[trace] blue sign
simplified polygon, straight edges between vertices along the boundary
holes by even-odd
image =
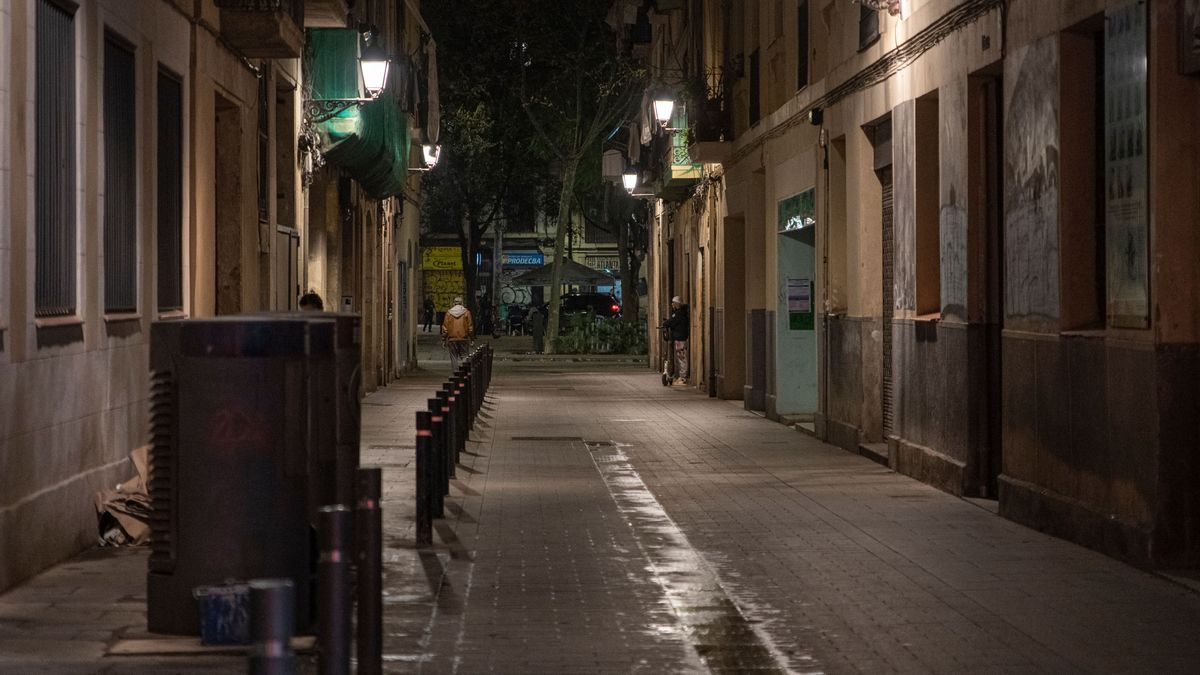
[[[507,267],[536,267],[545,265],[544,254],[538,251],[510,251],[502,254],[502,266]]]

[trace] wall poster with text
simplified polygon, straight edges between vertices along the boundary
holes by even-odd
[[[1138,0],[1123,7],[1111,10],[1106,14],[1104,71],[1105,79],[1105,186],[1107,309],[1108,324],[1115,327],[1144,328],[1149,326],[1148,205],[1147,55],[1147,7],[1145,1]]]

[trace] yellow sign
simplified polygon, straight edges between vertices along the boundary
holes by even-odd
[[[455,270],[427,270],[423,272],[424,284],[423,293],[434,301],[436,311],[444,311],[449,309],[453,304],[454,297],[464,296],[465,282],[462,272]]]
[[[435,246],[422,249],[422,270],[462,270],[461,247]]]

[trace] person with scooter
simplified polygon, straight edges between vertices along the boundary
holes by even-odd
[[[683,384],[687,383],[689,362],[688,353],[688,340],[690,336],[690,318],[688,305],[684,304],[679,296],[674,296],[671,301],[671,315],[663,325],[665,336],[669,338],[673,349],[674,361],[674,381]]]

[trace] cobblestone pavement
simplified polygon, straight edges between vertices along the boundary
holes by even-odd
[[[413,416],[443,375],[428,373],[395,383],[364,401],[363,462],[385,467],[385,664],[390,672],[467,673],[703,672],[1200,673],[1200,594],[1095,553],[1008,522],[983,509],[693,390],[660,387],[656,374],[612,363],[508,363],[498,374],[451,489],[446,518],[435,522],[435,546],[416,550],[413,535]],[[241,658],[104,657],[108,645],[144,626],[143,552],[90,552],[0,597],[0,672],[182,672],[236,672]]]

